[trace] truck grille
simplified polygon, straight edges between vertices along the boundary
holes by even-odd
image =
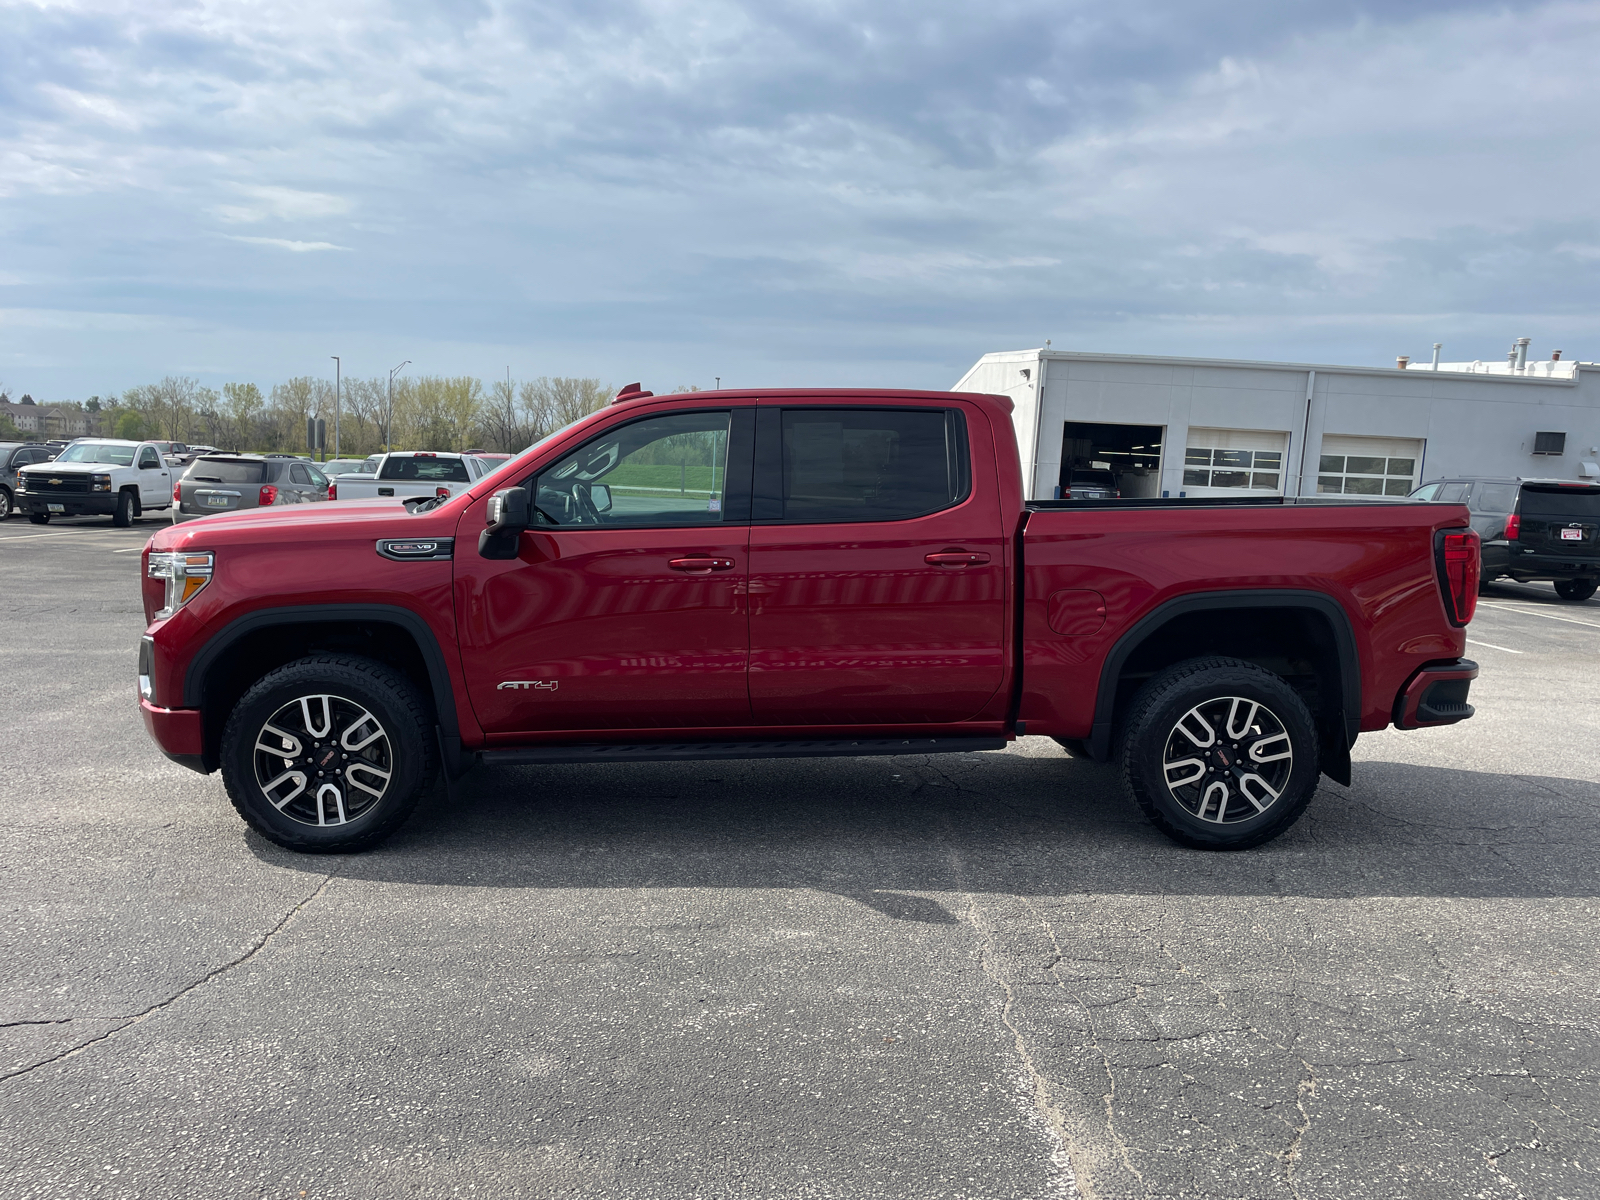
[[[41,473],[29,473],[26,477],[26,489],[29,493],[52,494],[87,493],[89,489],[89,478],[85,475],[71,475],[65,474],[54,476]]]

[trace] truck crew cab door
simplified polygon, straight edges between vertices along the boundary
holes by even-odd
[[[750,555],[751,703],[756,724],[831,726],[959,722],[975,718],[1004,683],[1006,626],[1006,530],[986,421],[960,407],[782,406],[759,408]]]
[[[172,473],[164,458],[154,446],[146,445],[139,448],[137,461],[139,473],[138,480],[141,508],[146,509],[171,506]]]
[[[540,470],[532,481],[535,525],[520,535],[520,557],[508,561],[483,559],[470,541],[481,527],[484,502],[468,511],[455,557],[457,611],[468,691],[479,723],[491,736],[555,731],[746,726],[750,722],[747,692],[748,626],[744,608],[753,409],[673,410],[615,423]]]

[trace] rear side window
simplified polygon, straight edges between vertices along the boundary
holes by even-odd
[[[1518,487],[1514,484],[1480,484],[1475,491],[1471,507],[1477,511],[1499,514],[1509,514],[1515,506]]]
[[[467,467],[461,458],[407,457],[390,457],[384,464],[378,478],[385,480],[429,482],[469,482]]]
[[[297,463],[291,466],[290,475],[290,481],[299,484],[310,484],[311,479],[306,467],[301,464]]]
[[[963,501],[971,490],[964,417],[956,410],[841,408],[837,409],[783,409],[781,425],[781,519],[789,524],[900,520],[937,511]]]
[[[263,480],[265,464],[259,462],[223,459],[200,458],[193,463],[187,474],[188,479],[209,482],[247,484],[256,484]]]
[[[1465,503],[1471,484],[1464,483],[1446,483],[1441,486],[1437,499],[1441,502],[1454,503]]]
[[[1537,487],[1524,485],[1521,490],[1520,511],[1523,516],[1572,520],[1600,520],[1600,490],[1581,488]]]

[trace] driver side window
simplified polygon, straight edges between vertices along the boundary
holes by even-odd
[[[159,469],[161,462],[157,453],[152,447],[144,447],[140,454],[139,469]]]
[[[614,428],[548,467],[535,479],[533,522],[538,526],[670,527],[720,524],[726,519],[727,463],[732,413],[722,411],[666,414]]]

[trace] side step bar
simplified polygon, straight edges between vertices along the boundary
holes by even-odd
[[[511,765],[632,762],[765,758],[796,758],[935,754],[1002,750],[1009,744],[1006,738],[994,737],[931,737],[923,738],[845,739],[819,740],[557,745],[481,750],[480,761],[486,765]]]

